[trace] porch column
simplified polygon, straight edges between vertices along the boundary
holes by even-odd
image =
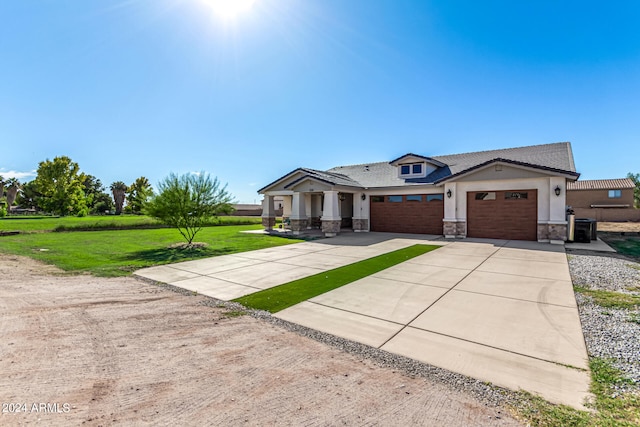
[[[283,221],[284,219],[288,219],[291,217],[292,209],[292,196],[283,196]]]
[[[354,193],[353,198],[353,209],[352,226],[354,232],[369,232],[369,199],[365,193]]]
[[[455,183],[446,183],[443,190],[444,204],[443,235],[444,233],[445,238],[464,238],[466,235],[466,221],[459,217],[458,209],[459,189]],[[465,198],[467,194],[460,194],[460,200]]]
[[[341,224],[341,219],[339,211],[339,206],[338,191],[324,191],[324,197],[323,216],[321,217],[322,227],[322,232],[324,232],[326,237],[334,237],[339,233]]]
[[[290,223],[293,234],[297,235],[307,228],[307,219],[305,207],[305,199],[304,195],[299,192],[294,192],[292,199],[292,211],[290,219]]]
[[[262,224],[267,231],[271,230],[275,224],[275,219],[274,198],[273,196],[265,195],[263,201],[262,206],[263,204],[262,213]]]

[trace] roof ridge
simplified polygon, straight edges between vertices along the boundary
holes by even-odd
[[[563,142],[559,142],[543,144],[539,144],[523,146],[496,149],[476,151],[472,151],[464,153],[448,154],[445,155],[431,156],[435,158],[439,157],[462,156],[473,154],[477,154],[494,152],[501,151],[513,150],[530,148],[537,147],[550,146],[563,144],[567,144],[570,146],[570,141],[565,141]]]

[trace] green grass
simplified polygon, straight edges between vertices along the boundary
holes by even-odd
[[[380,271],[402,262],[438,248],[439,246],[418,244],[402,249],[331,270],[248,295],[234,300],[248,307],[264,310],[274,313],[296,304]]]
[[[23,234],[0,237],[0,252],[28,256],[57,266],[65,271],[77,273],[90,273],[97,276],[122,276],[143,267],[187,260],[235,253],[294,243],[298,240],[280,238],[266,235],[239,233],[244,230],[261,229],[256,225],[247,226],[205,227],[196,237],[196,242],[204,242],[209,245],[203,248],[195,247],[190,249],[170,248],[172,244],[185,242],[176,229],[169,228],[57,233],[41,233]]]
[[[543,399],[524,393],[526,401],[524,407],[515,411],[532,426],[573,426],[580,427],[613,426],[627,427],[640,425],[640,395],[629,392],[620,394],[616,389],[616,385],[632,384],[632,381],[624,377],[617,369],[613,367],[610,360],[599,358],[591,358],[590,362],[591,378],[591,391],[596,398],[590,406],[596,411],[592,412],[581,411],[562,405],[553,405]]]
[[[597,305],[608,308],[630,309],[634,309],[640,306],[640,296],[617,292],[612,291],[591,289],[581,286],[575,285],[574,290],[592,298]]]
[[[640,238],[632,236],[623,236],[612,238],[605,238],[606,243],[613,247],[618,253],[638,259],[640,256]]]
[[[162,228],[166,226],[151,217],[140,215],[108,215],[106,216],[68,217],[37,217],[35,218],[23,216],[19,217],[7,217],[0,219],[0,232],[14,231],[27,232],[60,231],[101,230],[121,229],[144,228]],[[238,225],[261,224],[261,217],[224,216],[213,219],[206,225],[214,226],[219,225]]]

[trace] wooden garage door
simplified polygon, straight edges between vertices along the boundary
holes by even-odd
[[[467,193],[467,237],[473,237],[518,240],[537,240],[537,190],[515,190],[511,191],[473,192]]]
[[[439,235],[443,234],[444,203],[442,194],[432,194],[430,195],[405,195],[383,196],[372,196],[370,205],[371,231],[406,233],[433,234]]]

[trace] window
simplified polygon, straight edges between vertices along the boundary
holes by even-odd
[[[528,193],[526,192],[505,192],[505,199],[527,199],[528,197]]]
[[[407,202],[412,201],[421,202],[422,200],[422,196],[420,195],[408,195],[407,194],[406,199]]]
[[[384,202],[384,196],[371,196],[370,198],[371,202],[376,203]]]
[[[433,194],[425,196],[427,197],[427,202],[436,201],[443,201],[444,197],[443,198],[443,194]]]
[[[424,163],[414,163],[412,164],[408,164],[400,165],[400,176],[411,177],[416,177],[424,175]]]
[[[608,197],[611,198],[621,198],[621,190],[609,190],[608,193]]]
[[[475,194],[475,200],[496,200],[496,193],[494,192],[481,192]]]
[[[388,201],[391,202],[402,202],[402,196],[388,196]]]

